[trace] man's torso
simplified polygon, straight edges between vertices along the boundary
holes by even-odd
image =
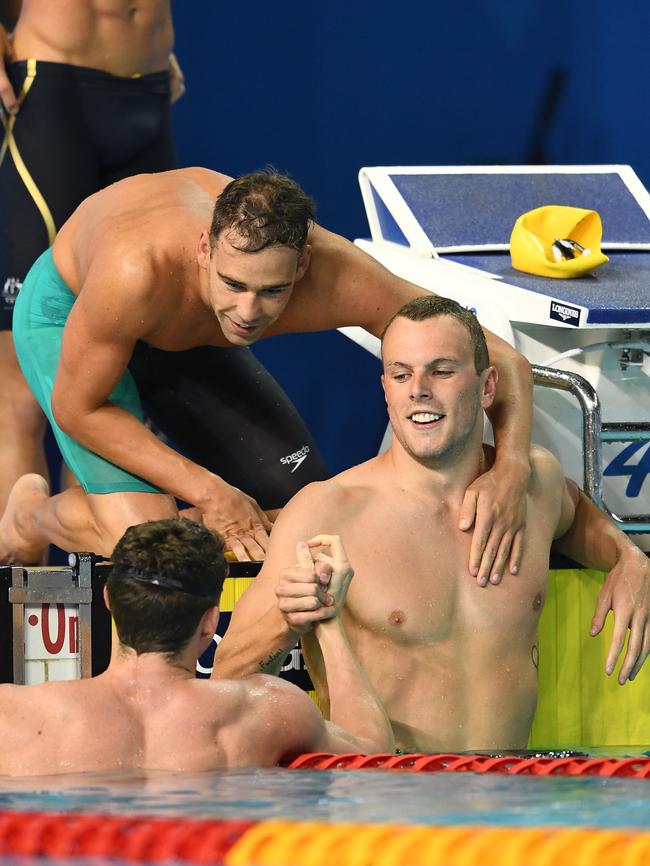
[[[173,43],[173,30],[169,0],[24,0],[21,16],[14,32],[13,47],[13,59],[20,60],[31,58],[94,68],[119,76],[131,76],[166,69]]]
[[[524,747],[537,700],[537,626],[546,593],[548,558],[554,527],[537,496],[529,496],[529,530],[522,567],[518,575],[505,574],[500,585],[481,588],[467,570],[472,535],[457,529],[459,503],[443,506],[402,490],[399,484],[383,483],[381,462],[372,461],[342,477],[347,503],[323,528],[324,532],[341,534],[355,571],[343,614],[347,632],[359,661],[369,675],[393,723],[398,747],[412,751],[462,750]],[[304,646],[316,679],[321,679],[318,656],[309,637]]]
[[[149,282],[138,301],[138,320],[134,323],[138,338],[159,349],[177,351],[204,345],[228,346],[215,317],[200,297],[196,249],[201,232],[209,226],[215,200],[229,179],[206,169],[185,169],[126,179],[86,199],[61,229],[53,247],[54,262],[62,278],[75,295],[85,293],[110,294],[113,276],[109,264],[132,256],[136,267],[140,262],[150,275]],[[100,261],[100,279],[88,280],[89,275]],[[126,318],[134,315],[134,307],[123,311]]]

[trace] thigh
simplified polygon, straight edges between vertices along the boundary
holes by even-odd
[[[280,386],[248,349],[203,347],[185,352],[169,353],[138,345],[130,366],[141,396],[145,413],[172,441],[179,450],[195,462],[209,469],[255,498],[262,507],[268,509],[281,507],[305,484],[328,477],[328,473],[313,439],[298,412]]]
[[[17,116],[12,120],[10,133],[5,135],[5,149],[0,168],[0,288],[2,295],[0,310],[0,328],[5,330],[11,327],[14,302],[27,272],[39,254],[51,244],[57,230],[83,199],[97,189],[98,173],[71,84],[65,76],[66,67],[61,64],[37,64],[35,75]],[[9,73],[14,87],[20,92],[27,76],[26,63],[10,64]]]

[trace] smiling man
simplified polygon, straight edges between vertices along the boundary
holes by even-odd
[[[33,561],[48,541],[64,548],[109,553],[128,525],[177,515],[175,498],[190,504],[207,526],[220,532],[239,559],[264,557],[270,524],[264,510],[282,507],[303,484],[326,476],[315,445],[288,399],[247,348],[263,336],[359,325],[377,336],[404,301],[427,292],[391,274],[354,245],[314,224],[313,203],[293,180],[275,173],[257,172],[234,180],[206,169],[193,168],[126,179],[85,200],[60,231],[53,246],[34,265],[19,296],[14,316],[16,349],[28,383],[53,424],[63,455],[82,485],[51,499],[41,478],[27,475],[16,483],[0,526],[0,560]],[[492,415],[497,451],[495,467],[468,489],[460,519],[466,531],[476,521],[468,569],[484,582],[519,564],[531,413],[530,372],[526,361],[506,344],[490,334],[490,353],[506,385]],[[176,451],[145,426],[142,402],[147,416],[178,446]],[[306,455],[295,472],[285,461],[295,454]]]
[[[491,467],[495,451],[483,443],[483,414],[493,403],[498,390],[496,370],[490,363],[483,334],[475,316],[451,300],[429,296],[408,302],[387,327],[382,344],[385,395],[394,436],[389,451],[324,482],[309,485],[295,496],[278,518],[262,571],[237,603],[227,633],[217,649],[213,676],[232,678],[257,671],[276,672],[299,636],[322,706],[327,706],[329,680],[311,626],[339,613],[323,577],[293,582],[282,577],[299,539],[322,532],[340,534],[356,574],[341,615],[352,647],[388,714],[398,746],[404,750],[433,752],[525,748],[537,696],[537,627],[546,597],[550,546],[589,566],[611,571],[601,593],[591,629],[597,635],[610,608],[614,609],[615,625],[606,671],[612,673],[629,628],[628,648],[618,676],[621,684],[636,675],[650,650],[650,564],[644,554],[562,474],[561,466],[549,452],[533,446],[527,501],[530,524],[519,575],[484,589],[464,577],[470,539],[457,526],[466,488]]]

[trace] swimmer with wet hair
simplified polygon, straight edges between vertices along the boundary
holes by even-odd
[[[196,680],[196,659],[213,639],[219,614],[219,600],[227,570],[223,539],[199,524],[183,519],[168,519],[130,527],[115,548],[104,595],[117,629],[109,669],[92,679],[25,686],[0,685],[0,774],[31,775],[136,768],[194,772],[224,767],[271,766],[306,752],[377,752],[394,747],[388,718],[352,653],[340,619],[335,617],[315,630],[330,679],[333,722],[324,722],[312,700],[295,686],[274,677],[257,675],[233,682]],[[339,537],[323,536],[297,545],[294,559],[281,579],[299,584],[312,580],[316,572],[328,575],[330,596],[341,606],[353,575]]]
[[[537,628],[547,591],[550,547],[589,567],[608,571],[589,632],[598,635],[611,608],[616,621],[605,669],[611,675],[629,637],[617,678],[621,684],[635,678],[650,651],[650,560],[564,475],[556,458],[537,445],[530,452],[532,471],[527,494],[527,509],[534,532],[528,532],[519,575],[483,588],[466,578],[464,567],[471,541],[457,526],[466,487],[492,467],[495,451],[483,443],[484,413],[496,400],[498,372],[490,362],[482,330],[472,314],[451,300],[429,296],[410,301],[392,317],[383,335],[383,386],[394,437],[389,451],[324,482],[307,486],[287,505],[275,525],[267,558],[259,575],[238,602],[215,658],[214,677],[240,676],[254,670],[277,671],[299,637],[322,706],[327,707],[328,681],[312,627],[341,612],[328,596],[327,581],[317,578],[301,587],[278,578],[290,558],[297,539],[318,534],[322,529],[342,535],[356,574],[342,614],[353,649],[389,714],[399,749],[422,752],[521,749],[526,746],[536,704],[538,655]]]
[[[82,549],[108,554],[129,524],[178,515],[175,500],[188,503],[207,526],[220,532],[238,559],[263,559],[274,514],[306,483],[328,477],[316,445],[289,400],[247,348],[263,337],[357,325],[379,336],[392,315],[406,300],[430,293],[392,274],[354,245],[314,223],[313,203],[294,181],[275,172],[256,172],[234,180],[200,167],[134,177],[112,185],[86,200],[61,229],[52,247],[35,263],[16,301],[14,339],[25,376],[54,427],[61,452],[82,485],[49,500],[43,482],[29,475],[15,485],[0,527],[0,562],[34,562],[48,541],[68,551]],[[487,335],[491,362],[498,367],[504,386],[491,411],[497,452],[492,466],[468,485],[458,517],[460,530],[472,538],[465,568],[478,582],[498,581],[506,571],[517,572],[523,538],[532,398],[530,365],[495,335]],[[178,448],[177,452],[144,425],[145,413]],[[283,459],[306,448],[307,457],[294,472]]]

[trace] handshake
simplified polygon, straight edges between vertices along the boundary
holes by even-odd
[[[307,541],[299,542],[296,547],[297,565],[286,568],[282,571],[275,591],[280,609],[288,625],[295,634],[302,635],[310,631],[315,624],[338,617],[343,607],[349,586],[354,573],[339,535],[319,535]]]

